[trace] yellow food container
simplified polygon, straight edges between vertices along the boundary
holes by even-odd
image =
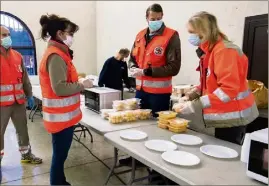
[[[189,120],[187,120],[180,118],[177,118],[169,120],[169,126],[173,127],[174,128],[178,128],[187,127],[187,126],[189,122]]]
[[[159,124],[158,122],[158,127],[163,129],[167,129],[168,127],[168,125]]]
[[[158,118],[160,119],[158,121],[161,123],[169,125],[167,124],[169,124],[169,120],[167,119]]]
[[[177,133],[185,132],[187,129],[187,125],[186,127],[182,127],[176,128],[169,125],[168,126],[169,131],[176,133]]]
[[[177,114],[176,112],[170,111],[163,111],[156,113],[159,114],[159,119],[171,119],[176,118]]]
[[[175,133],[181,133],[186,132],[187,129],[175,129],[168,127],[168,130]]]
[[[159,120],[157,123],[158,124],[162,125],[166,125],[166,126],[170,124],[160,122]]]

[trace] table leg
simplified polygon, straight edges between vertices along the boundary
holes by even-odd
[[[106,186],[110,178],[114,173],[114,170],[117,164],[118,160],[118,149],[114,147],[114,163],[111,169],[110,170],[110,171],[106,180],[105,184]]]
[[[84,130],[84,139],[86,136],[86,130],[91,137],[91,143],[93,143],[93,137],[90,131],[87,127],[83,126]]]
[[[38,100],[38,105],[39,109],[38,109],[41,117],[43,117],[42,110],[42,101]]]
[[[78,139],[80,142],[80,139],[82,135],[83,132],[84,135],[84,139],[86,136],[86,132],[90,135],[91,139],[91,143],[93,143],[93,137],[89,129],[83,125],[79,123],[76,125],[75,125],[74,129],[74,133],[80,132],[80,135]],[[80,128],[78,131],[77,128]]]
[[[31,115],[35,107],[36,106],[33,106],[30,111],[29,115],[29,119],[31,119]]]
[[[31,121],[33,122],[34,115],[35,115],[37,111],[39,106],[37,105],[39,104],[37,104],[34,110],[34,113],[32,114]]]
[[[38,107],[38,100],[34,97],[35,104],[31,109],[31,110],[29,114],[29,121],[30,119],[33,120],[32,117],[34,116],[32,115],[33,111],[37,108],[35,107]]]
[[[127,185],[132,185],[135,179],[136,164],[136,160],[132,157],[132,166],[131,177]]]

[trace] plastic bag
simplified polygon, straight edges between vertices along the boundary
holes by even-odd
[[[248,83],[248,85],[252,92],[255,98],[255,100],[256,104],[259,109],[264,109],[268,108],[268,90],[262,82],[254,80],[249,80]]]
[[[153,110],[147,109],[137,109],[139,110],[134,110],[132,111],[137,119],[140,120],[146,120],[151,118],[151,111]]]
[[[109,122],[113,124],[116,124],[124,122],[124,114],[121,112],[111,112],[113,113],[109,113]]]
[[[141,120],[146,120],[151,118],[151,114],[152,110],[148,109],[140,109],[140,113],[139,118]]]
[[[133,98],[124,100],[125,102],[125,110],[135,110],[140,108],[140,102],[141,100],[137,98]]]
[[[117,110],[111,109],[102,109],[101,111],[100,109],[101,116],[102,118],[107,119],[109,118],[109,113],[115,112]]]
[[[123,100],[116,100],[114,101],[113,102],[113,106],[112,104],[113,109],[115,109],[117,111],[121,111],[125,110],[125,101]]]
[[[129,122],[135,121],[139,118],[137,118],[135,113],[132,111],[124,111],[123,113],[124,121]]]

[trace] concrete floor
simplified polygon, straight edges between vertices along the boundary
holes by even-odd
[[[28,129],[33,153],[43,159],[43,164],[39,165],[21,164],[20,161],[20,153],[18,152],[18,148],[15,130],[11,122],[9,125],[5,134],[5,155],[2,161],[2,185],[49,185],[49,176],[52,152],[51,141],[51,136],[46,131],[43,126],[42,119],[38,116],[36,116],[34,122],[28,122]],[[70,150],[68,158],[65,164],[65,173],[68,181],[73,185],[103,185],[108,174],[109,170],[95,158],[81,145],[74,141]],[[105,161],[110,166],[112,165],[113,155],[113,147],[104,141],[103,137],[92,132],[94,139],[93,145],[90,142],[90,138],[86,137],[83,141],[93,152],[97,157]],[[109,185],[119,185],[122,183],[114,176],[109,180]],[[129,180],[130,172],[119,176],[125,181]],[[146,176],[146,170],[137,170],[137,176]],[[125,154],[121,152],[120,154],[123,158]],[[141,182],[136,184],[142,184]]]

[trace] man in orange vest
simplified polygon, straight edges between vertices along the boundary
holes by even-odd
[[[146,11],[146,19],[148,23],[148,27],[139,32],[136,37],[132,50],[129,62],[129,66],[131,75],[136,78],[136,98],[141,99],[141,105],[142,109],[152,109],[153,117],[158,117],[157,112],[160,111],[169,110],[170,98],[172,91],[172,77],[177,75],[180,69],[181,63],[181,45],[178,33],[174,30],[165,26],[162,20],[163,16],[163,11],[161,5],[157,4],[152,4]],[[120,164],[129,165],[131,161],[129,158],[120,160]]]
[[[27,163],[38,164],[42,163],[42,159],[36,157],[32,154],[30,146],[27,125],[27,121],[25,103],[25,95],[27,98],[29,107],[32,107],[34,103],[32,95],[32,88],[28,76],[27,72],[24,66],[21,54],[11,48],[12,41],[10,37],[9,29],[4,26],[1,26],[1,47],[0,52],[1,60],[0,67],[1,65],[0,74],[0,101],[1,117],[0,121],[1,133],[0,151],[1,149],[0,164],[4,153],[4,134],[7,126],[9,122],[10,118],[15,126],[18,138],[19,150],[21,153],[21,163]]]
[[[170,98],[172,90],[172,77],[177,75],[180,69],[181,63],[181,46],[178,33],[174,30],[165,26],[162,20],[163,16],[163,12],[162,7],[158,4],[153,4],[146,10],[146,18],[148,23],[148,27],[139,32],[136,37],[132,50],[129,65],[131,73],[131,76],[136,77],[136,97],[141,99],[141,107],[147,109],[152,109],[153,116],[157,117],[156,112],[170,109],[169,108]]]

